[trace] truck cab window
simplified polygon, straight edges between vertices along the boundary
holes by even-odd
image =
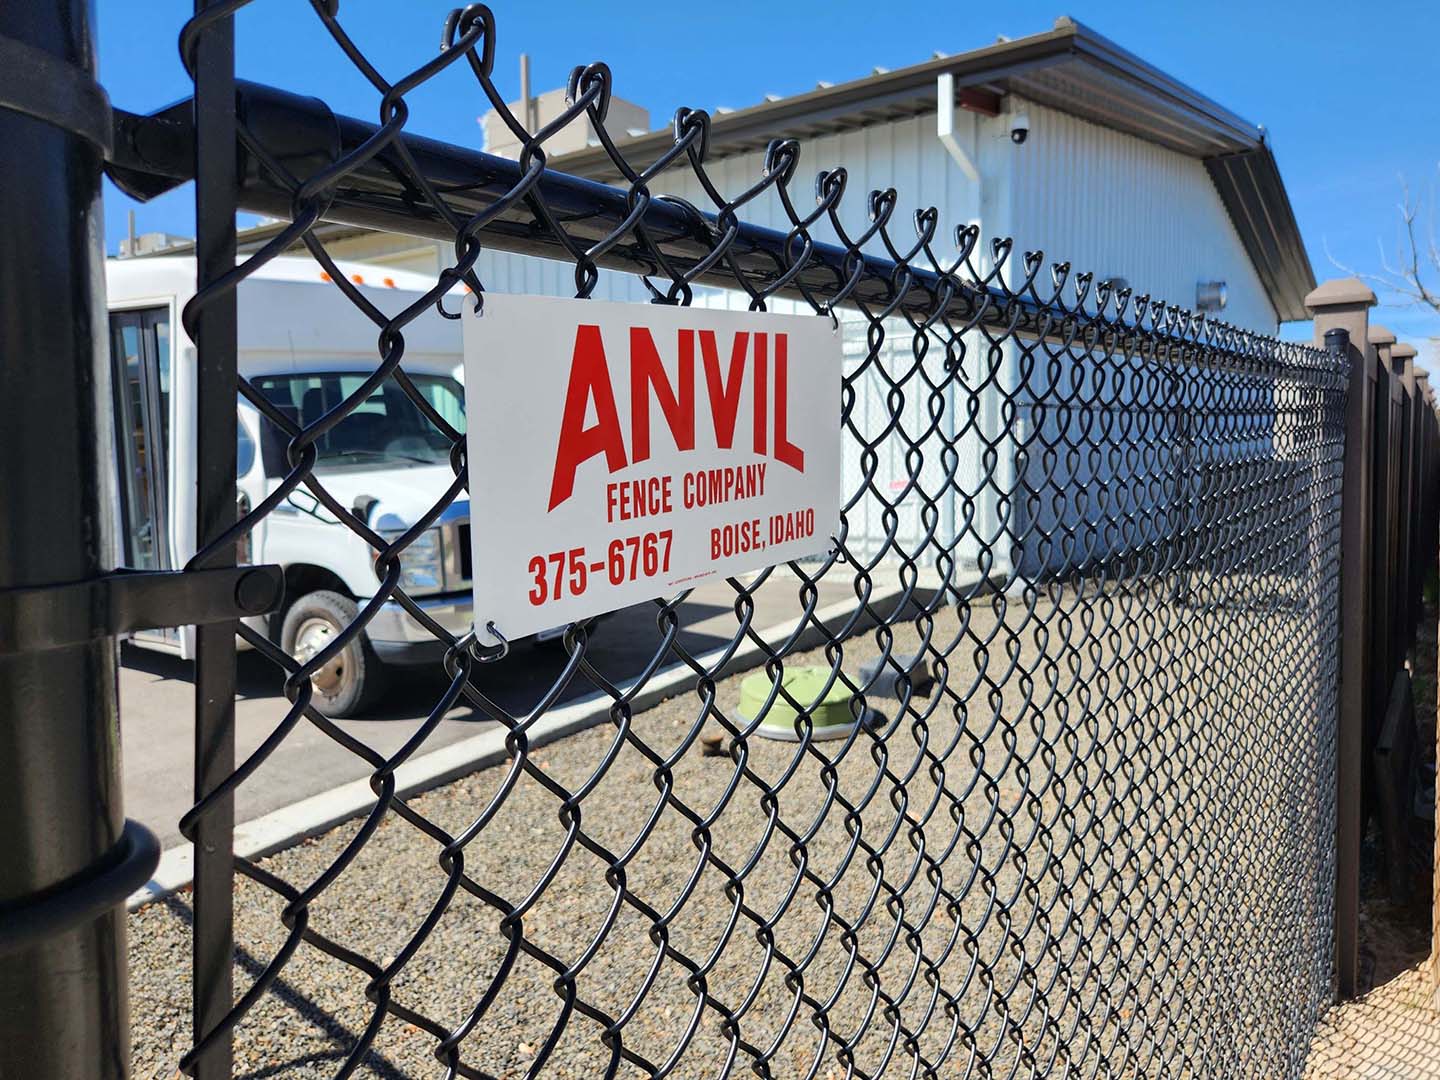
[[[360,405],[317,441],[316,471],[350,468],[388,468],[448,463],[450,441],[392,380],[374,389]],[[362,387],[368,375],[343,371],[309,374],[266,375],[252,380],[257,390],[296,423],[309,427]],[[459,430],[464,430],[463,389],[453,377],[432,375],[411,375],[412,382],[438,413]],[[285,436],[271,423],[262,423],[262,456],[267,476],[282,476],[288,471]]]

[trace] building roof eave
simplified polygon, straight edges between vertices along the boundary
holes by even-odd
[[[1286,189],[1270,146],[1263,143],[1254,149],[1206,158],[1205,163],[1212,180],[1281,322],[1307,320],[1310,316],[1304,300],[1316,285],[1314,272],[1300,234]]]

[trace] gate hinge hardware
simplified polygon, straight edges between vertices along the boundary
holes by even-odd
[[[275,564],[173,571],[144,571],[121,569],[86,581],[0,590],[0,654],[40,651],[134,631],[212,623],[265,614],[277,609],[284,595],[284,571]]]

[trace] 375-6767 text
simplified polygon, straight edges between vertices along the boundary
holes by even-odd
[[[585,593],[592,575],[602,576],[614,586],[669,572],[673,531],[662,531],[615,539],[610,542],[604,557],[591,560],[584,546],[531,557],[528,567],[533,585],[528,594],[529,602],[536,607],[569,596],[580,596]]]

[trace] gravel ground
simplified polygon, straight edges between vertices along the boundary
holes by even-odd
[[[1305,1080],[1440,1080],[1440,935],[1435,935],[1433,903],[1440,891],[1440,877],[1435,876],[1433,826],[1427,829],[1419,818],[1412,821],[1410,901],[1397,903],[1391,899],[1383,837],[1373,823],[1362,848],[1358,971],[1362,996],[1329,1008],[1314,1037]],[[1421,733],[1421,758],[1433,761],[1436,705],[1437,612],[1431,603],[1420,618],[1412,665],[1417,726]]]
[[[1357,1000],[1339,1005],[1328,1012],[1317,1033],[1305,1076],[1309,1080],[1440,1080],[1440,1004],[1435,1001],[1424,972],[1418,964]]]
[[[1340,1003],[1327,1010],[1313,1040],[1304,1080],[1440,1080],[1440,984],[1430,970],[1440,952],[1432,953],[1428,898],[1422,893],[1416,904],[1398,905],[1389,902],[1379,874],[1363,876],[1360,924],[1361,987],[1365,992],[1355,1000]],[[1373,829],[1366,844],[1378,848],[1379,837]]]
[[[392,813],[309,910],[309,929],[384,966],[393,962],[436,906],[445,913],[389,985],[391,1009],[355,1076],[445,1077],[423,1020],[440,1032],[464,1026],[496,981],[504,983],[460,1044],[465,1066],[487,1076],[604,1076],[614,1047],[624,1051],[615,1076],[642,1077],[680,1055],[674,1076],[846,1077],[849,1072],[900,1077],[943,1061],[939,1076],[1019,1074],[1296,1076],[1320,991],[1328,980],[1328,866],[1314,849],[1329,820],[1313,779],[1326,733],[1312,708],[1326,684],[1313,618],[1268,602],[1269,582],[1250,582],[1259,600],[1211,610],[1128,591],[1026,603],[992,597],[844,644],[843,669],[851,677],[885,646],[907,653],[925,641],[949,659],[942,692],[902,713],[888,700],[889,728],[808,748],[755,738],[710,758],[692,738],[705,711],[698,692],[675,697],[635,717],[624,733],[607,724],[532,752],[532,770],[488,769],[409,801],[412,808],[453,836],[468,828],[513,781],[500,806],[463,850],[467,888],[448,896],[438,840]],[[363,972],[304,943],[236,1032],[237,1076],[332,1077],[374,1015]],[[140,909],[130,920],[135,1077],[171,1077],[189,1040],[189,895]],[[237,993],[248,985],[285,943],[282,898],[245,879],[236,888]],[[333,863],[361,826],[355,821],[263,861],[264,870],[302,888]],[[738,675],[716,685],[717,708],[731,711],[740,697]],[[564,813],[560,791],[585,789],[577,815]],[[703,1002],[686,966],[706,965]],[[579,965],[571,1009],[562,971]],[[608,1018],[624,1016],[620,1041],[604,1035]],[[829,664],[818,649],[786,663]],[[720,814],[708,834],[693,823]]]

